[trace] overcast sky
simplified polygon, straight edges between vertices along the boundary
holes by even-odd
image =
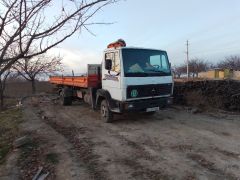
[[[80,34],[75,35],[50,52],[63,55],[66,67],[66,72],[72,69],[76,72],[84,72],[87,63],[101,63],[103,50],[106,48],[107,44],[121,38],[125,40],[128,46],[133,46],[150,48],[167,50],[170,60],[173,65],[178,65],[185,61],[186,41],[188,39],[190,43],[190,58],[200,58],[215,62],[227,56],[240,54],[240,0],[203,0],[199,1],[193,0],[128,0],[124,0],[116,4],[106,7],[97,14],[92,20],[94,22],[116,22],[111,25],[96,25],[89,27],[96,36],[94,36],[85,31]]]

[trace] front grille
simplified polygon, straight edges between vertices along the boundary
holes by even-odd
[[[160,96],[167,95],[171,94],[172,90],[172,83],[167,83],[169,84],[158,84],[144,85],[140,85],[128,86],[127,89],[127,97],[128,99],[132,98],[149,97]]]

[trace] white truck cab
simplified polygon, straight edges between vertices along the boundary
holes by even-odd
[[[170,103],[171,103],[173,91],[173,80],[171,70],[171,68],[166,51],[151,49],[128,47],[119,47],[115,48],[111,48],[104,51],[104,55],[102,63],[102,87],[99,91],[98,98],[102,92],[106,93],[108,97],[108,104],[111,112],[115,112],[119,113],[131,111],[139,111],[152,112],[156,111]]]

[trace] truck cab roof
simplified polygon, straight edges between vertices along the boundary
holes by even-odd
[[[137,49],[150,50],[154,50],[166,52],[165,50],[157,49],[146,48],[138,47],[134,47],[128,46],[130,47],[124,47],[110,48],[104,50],[104,52],[106,52],[114,50],[128,49]]]

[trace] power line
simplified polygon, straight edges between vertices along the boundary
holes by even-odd
[[[187,62],[187,78],[189,78],[189,42],[187,39],[186,46],[187,50],[186,52],[187,58],[186,56]]]

